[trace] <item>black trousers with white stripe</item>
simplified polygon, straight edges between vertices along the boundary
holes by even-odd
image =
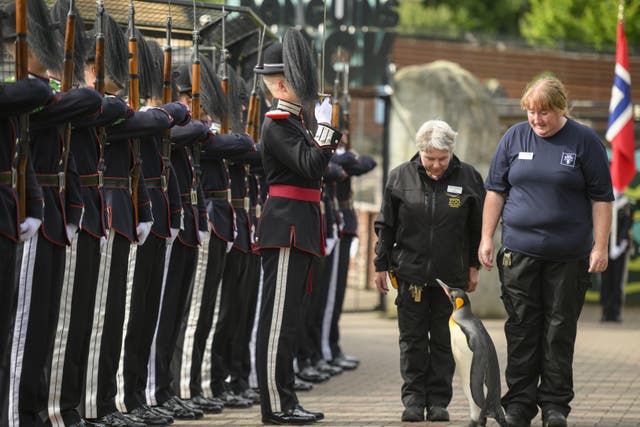
[[[21,254],[17,252],[22,249],[22,245],[17,243],[12,240],[0,235],[0,257],[3,261],[0,264],[0,277],[2,281],[0,288],[0,425],[6,425],[7,421],[7,407],[8,403],[7,399],[9,387],[10,357],[17,291],[18,285],[15,273],[20,271],[20,265],[15,263],[21,260]]]
[[[195,339],[192,356],[192,362],[190,388],[191,396],[200,396],[206,393],[203,386],[203,362],[205,358],[211,359],[211,348],[207,348],[207,340],[212,331],[213,324],[216,320],[216,314],[219,314],[219,302],[217,299],[219,292],[222,276],[226,262],[226,252],[227,242],[219,239],[212,234],[209,245],[209,249],[205,282],[205,287],[201,309],[195,334]],[[208,383],[210,379],[210,371],[207,380]],[[218,307],[218,313],[216,313],[216,307]]]
[[[155,351],[150,355],[149,365],[153,364],[153,378],[148,378],[147,387],[154,383],[154,390],[147,390],[148,394],[153,394],[154,399],[147,399],[148,403],[161,404],[178,394],[172,388],[173,375],[171,369],[171,364],[192,284],[197,253],[197,248],[185,245],[177,238],[172,245],[166,281],[158,326],[156,330],[153,344]]]
[[[342,351],[339,342],[340,338],[339,323],[342,312],[347,284],[350,259],[350,249],[354,236],[350,235],[343,235],[338,244],[340,245],[339,252],[339,257],[337,271],[336,288],[334,306],[329,335],[329,344],[331,351],[331,359],[342,355]]]
[[[263,415],[293,409],[298,402],[294,388],[295,376],[293,368],[293,357],[297,330],[300,324],[301,316],[302,299],[305,292],[313,255],[294,248],[261,248],[262,262],[264,273],[257,346],[257,369],[261,400],[261,410]]]
[[[71,247],[67,249],[67,265],[69,270],[65,275],[65,281],[60,301],[60,306],[54,346],[49,387],[49,401],[46,425],[59,426],[78,423],[81,419],[76,409],[81,402],[87,365],[87,358],[93,318],[95,298],[100,261],[100,240],[82,229],[75,238]],[[74,275],[70,276],[72,270]]]
[[[137,251],[128,325],[125,338],[123,374],[124,382],[124,402],[128,412],[146,403],[145,392],[147,377],[147,366],[156,324],[159,314],[164,271],[163,267],[165,259],[167,240],[154,234],[150,234],[143,245],[138,247]]]
[[[247,300],[246,291],[249,274],[250,255],[234,248],[227,255],[222,280],[220,311],[215,327],[212,348],[214,362],[212,368],[211,388],[213,395],[217,396],[223,392],[225,379],[231,374],[231,365],[234,354],[238,352],[237,345],[234,340],[237,329],[244,327],[243,321],[247,316]],[[248,340],[246,344],[248,352]]]
[[[40,424],[40,411],[46,410],[48,397],[48,361],[51,356],[53,339],[57,320],[60,295],[64,274],[65,248],[48,241],[40,229],[37,235],[24,244],[12,345],[11,356],[9,399],[9,426],[28,426]]]
[[[126,302],[126,285],[129,266],[129,256],[131,244],[127,238],[112,229],[101,255],[99,275],[94,306],[94,315],[89,347],[85,395],[85,416],[90,419],[102,417],[116,411],[115,397],[117,392],[117,384],[116,377],[121,353]]]

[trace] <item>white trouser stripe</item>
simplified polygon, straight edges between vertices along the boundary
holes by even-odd
[[[104,323],[110,275],[113,245],[116,232],[111,229],[106,243],[101,250],[101,257],[98,278],[91,335],[87,368],[85,395],[85,417],[90,419],[97,418],[97,403],[98,381],[99,363],[101,347],[102,333],[104,327]]]
[[[156,383],[156,358],[157,336],[162,310],[163,301],[171,255],[173,244],[167,240],[162,285],[158,311],[158,314],[151,346],[147,369],[148,371],[146,387],[145,391],[147,404],[151,406],[157,406],[157,403],[155,395]]]
[[[340,242],[338,241],[335,245],[332,254],[331,274],[327,293],[327,297],[323,319],[321,339],[321,343],[323,358],[328,361],[332,360],[333,357],[330,345],[330,334],[332,321],[334,310],[337,287],[337,280],[340,251]]]
[[[35,262],[36,258],[36,252],[39,235],[37,232],[31,239],[24,243],[19,283],[18,296],[12,343],[9,379],[9,390],[8,415],[9,427],[19,427],[20,423],[19,412],[19,401],[20,381],[22,369],[22,364],[28,324]]]
[[[278,265],[276,276],[275,290],[273,308],[267,354],[267,384],[272,413],[281,411],[281,404],[276,382],[276,370],[278,347],[285,304],[289,259],[291,248],[281,248],[279,252]]]
[[[71,246],[66,247],[65,267],[63,285],[61,293],[58,317],[53,350],[49,386],[48,411],[48,419],[53,427],[64,427],[64,422],[61,414],[60,403],[66,352],[70,323],[75,274],[77,250],[79,235],[75,234],[72,239]]]
[[[256,368],[257,338],[262,296],[263,284],[263,277],[264,271],[260,262],[260,269],[259,284],[256,307],[254,321],[252,330],[250,343],[251,371],[249,377],[249,386],[253,388],[258,388],[257,372]]]
[[[220,312],[222,288],[222,276],[218,283],[212,322],[212,326],[208,335],[204,351],[201,370],[201,387],[203,391],[203,397],[212,398],[213,394],[211,388],[211,378],[212,354],[213,340]]]
[[[198,251],[195,276],[189,308],[189,314],[184,336],[182,351],[180,386],[179,394],[182,399],[191,399],[190,385],[193,349],[195,338],[195,334],[198,323],[201,305],[207,266],[209,240],[211,233],[206,233],[206,237],[202,241]]]
[[[127,275],[126,282],[126,292],[125,307],[122,338],[121,343],[121,348],[118,369],[116,376],[117,392],[115,399],[116,407],[122,412],[128,412],[124,400],[125,395],[124,388],[124,377],[123,377],[125,350],[125,342],[128,326],[130,314],[132,292],[138,245],[136,244],[131,244],[129,254]]]

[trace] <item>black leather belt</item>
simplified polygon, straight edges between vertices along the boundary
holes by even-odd
[[[131,177],[122,178],[124,177],[103,177],[103,187],[111,189],[123,189],[127,190],[131,192]]]
[[[64,172],[60,172],[56,174],[36,174],[36,178],[38,183],[41,187],[57,187],[61,192],[64,188]]]
[[[339,207],[342,211],[343,210],[353,209],[353,200],[351,199],[346,199],[348,200],[339,201]]]
[[[227,190],[209,190],[205,192],[205,197],[217,200],[228,200],[229,196],[229,191]]]
[[[233,208],[238,209],[244,209],[248,211],[249,211],[250,207],[250,201],[248,197],[243,197],[245,198],[235,198],[231,199],[231,204]]]
[[[13,179],[12,180],[13,175],[12,171],[4,171],[0,172],[0,185],[12,185]]]
[[[144,179],[145,185],[146,187],[151,188],[160,188],[165,189],[166,187],[167,186],[163,184],[166,182],[166,177],[155,177],[151,178],[146,178]]]
[[[196,190],[192,189],[190,193],[185,193],[181,194],[181,199],[184,204],[186,204],[197,205],[198,201],[197,194]]]
[[[101,188],[103,185],[103,178],[102,173],[97,173],[99,174],[81,175],[80,176],[80,185],[83,187],[97,187]]]

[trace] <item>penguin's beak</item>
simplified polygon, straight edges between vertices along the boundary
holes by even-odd
[[[450,298],[451,298],[450,292],[450,288],[442,281],[440,279],[436,279],[437,283],[442,287],[446,295]]]

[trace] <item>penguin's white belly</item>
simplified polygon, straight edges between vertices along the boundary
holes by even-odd
[[[470,416],[472,420],[478,420],[480,416],[481,410],[474,402],[470,387],[473,353],[468,344],[466,336],[459,326],[454,322],[450,320],[449,327],[450,331],[452,352],[456,363],[456,371],[461,380],[463,391],[469,403],[470,411]]]

